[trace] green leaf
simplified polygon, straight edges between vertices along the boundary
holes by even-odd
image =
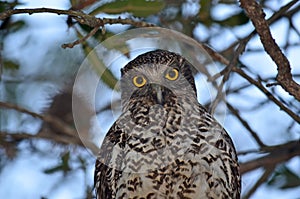
[[[93,68],[100,77],[101,79],[109,88],[114,89],[118,81],[113,74],[105,65],[99,58],[95,51],[89,46],[86,43],[83,47],[85,54],[88,55],[88,59],[91,64],[93,67]]]
[[[268,185],[273,186],[279,187],[281,189],[285,189],[292,188],[300,186],[300,178],[297,174],[292,171],[287,167],[283,165],[279,167],[268,182]]]
[[[105,40],[105,39],[114,35],[115,35],[115,34],[107,30],[104,31],[106,32],[103,32],[99,29],[92,37],[100,41],[101,42]],[[79,24],[79,25],[86,33],[87,34],[92,31],[93,27],[92,29],[90,26],[82,24]]]
[[[87,165],[86,161],[83,157],[79,156],[77,160],[78,160],[79,164],[81,165],[80,168],[84,171],[88,170],[87,169]]]
[[[15,7],[19,5],[24,5],[23,3],[19,3],[18,1],[11,2],[5,1],[4,2],[0,2],[0,13],[5,11],[9,9],[13,9]]]
[[[69,164],[70,156],[70,152],[66,152],[61,158],[61,162],[57,165],[50,168],[44,170],[44,173],[47,174],[52,174],[56,172],[63,172],[65,174],[70,171],[71,171],[71,168]]]
[[[117,50],[129,58],[129,56],[128,52],[130,52],[130,51],[129,47],[127,43],[124,43],[124,39],[123,38],[119,38],[119,39],[116,38],[114,39],[115,43],[106,42],[102,44],[104,45],[104,46],[109,49],[113,49]]]
[[[16,21],[14,22],[9,24],[8,28],[13,32],[15,32],[25,27],[26,26],[26,22],[22,20],[18,20],[20,21]]]
[[[65,153],[62,157],[61,156],[63,166],[70,168],[69,167],[69,162],[70,156],[70,152]]]
[[[90,6],[96,2],[98,1],[96,0],[70,0],[70,2],[72,6],[72,8],[77,10],[81,10],[89,6]]]
[[[217,3],[222,4],[220,3],[225,4],[237,4],[237,1],[235,0],[219,0],[219,2]]]
[[[100,77],[101,79],[109,88],[113,89],[117,89],[116,86],[116,85],[118,81],[116,77],[114,75],[99,58],[95,51],[89,46],[87,42],[86,42],[82,44],[82,46],[83,50],[93,68]],[[80,39],[82,36],[78,31],[77,34]]]
[[[201,0],[200,3],[200,9],[198,13],[198,17],[201,23],[208,27],[211,26],[213,21],[212,22],[211,13],[212,1],[210,0]]]
[[[48,169],[45,169],[44,172],[46,174],[52,174],[56,172],[62,171],[62,168],[60,164],[59,166],[55,166]]]
[[[239,12],[238,14],[231,16],[226,19],[222,20],[214,20],[218,23],[223,26],[227,26],[232,27],[245,24],[249,22],[249,18],[247,17],[243,11]]]
[[[13,61],[9,60],[5,60],[3,64],[5,69],[16,70],[18,70],[20,66],[19,65],[19,64]]]
[[[126,12],[132,13],[134,15],[132,16],[141,17],[147,17],[147,16],[155,14],[162,10],[165,6],[165,2],[162,0],[154,0],[150,1],[140,0],[116,0],[116,1],[109,3],[103,5],[95,9],[95,10],[90,13],[92,15],[96,15],[100,13],[115,14],[120,14]]]

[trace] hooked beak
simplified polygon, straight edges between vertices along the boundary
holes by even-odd
[[[161,85],[157,84],[152,84],[152,87],[155,93],[157,102],[158,104],[163,105],[164,101],[162,94],[162,89],[163,89]]]

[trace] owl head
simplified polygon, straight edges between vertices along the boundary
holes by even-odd
[[[170,103],[176,98],[185,97],[197,99],[196,89],[192,72],[192,65],[185,59],[181,56],[175,53],[164,50],[154,50],[140,55],[126,65],[121,70],[121,84],[122,102],[123,106],[132,100],[143,100],[151,104],[158,104],[162,105]]]

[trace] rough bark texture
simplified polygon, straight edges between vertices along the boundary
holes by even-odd
[[[252,0],[240,0],[241,6],[246,12],[246,13],[251,20],[258,34],[263,45],[265,50],[276,64],[277,66],[278,73],[276,78],[278,82],[282,87],[285,90],[291,95],[295,97],[300,102],[300,85],[294,81],[291,73],[291,69],[289,61],[283,53],[277,44],[272,36],[267,22],[265,19],[265,14],[262,9],[262,8],[256,1]]]

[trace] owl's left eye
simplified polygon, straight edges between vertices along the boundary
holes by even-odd
[[[148,80],[144,79],[146,78],[140,75],[136,75],[138,76],[133,77],[133,84],[137,87],[139,88],[145,85],[147,81]]]
[[[177,79],[179,75],[179,71],[177,69],[173,68],[173,69],[167,71],[165,75],[165,77],[169,80],[173,81]]]

